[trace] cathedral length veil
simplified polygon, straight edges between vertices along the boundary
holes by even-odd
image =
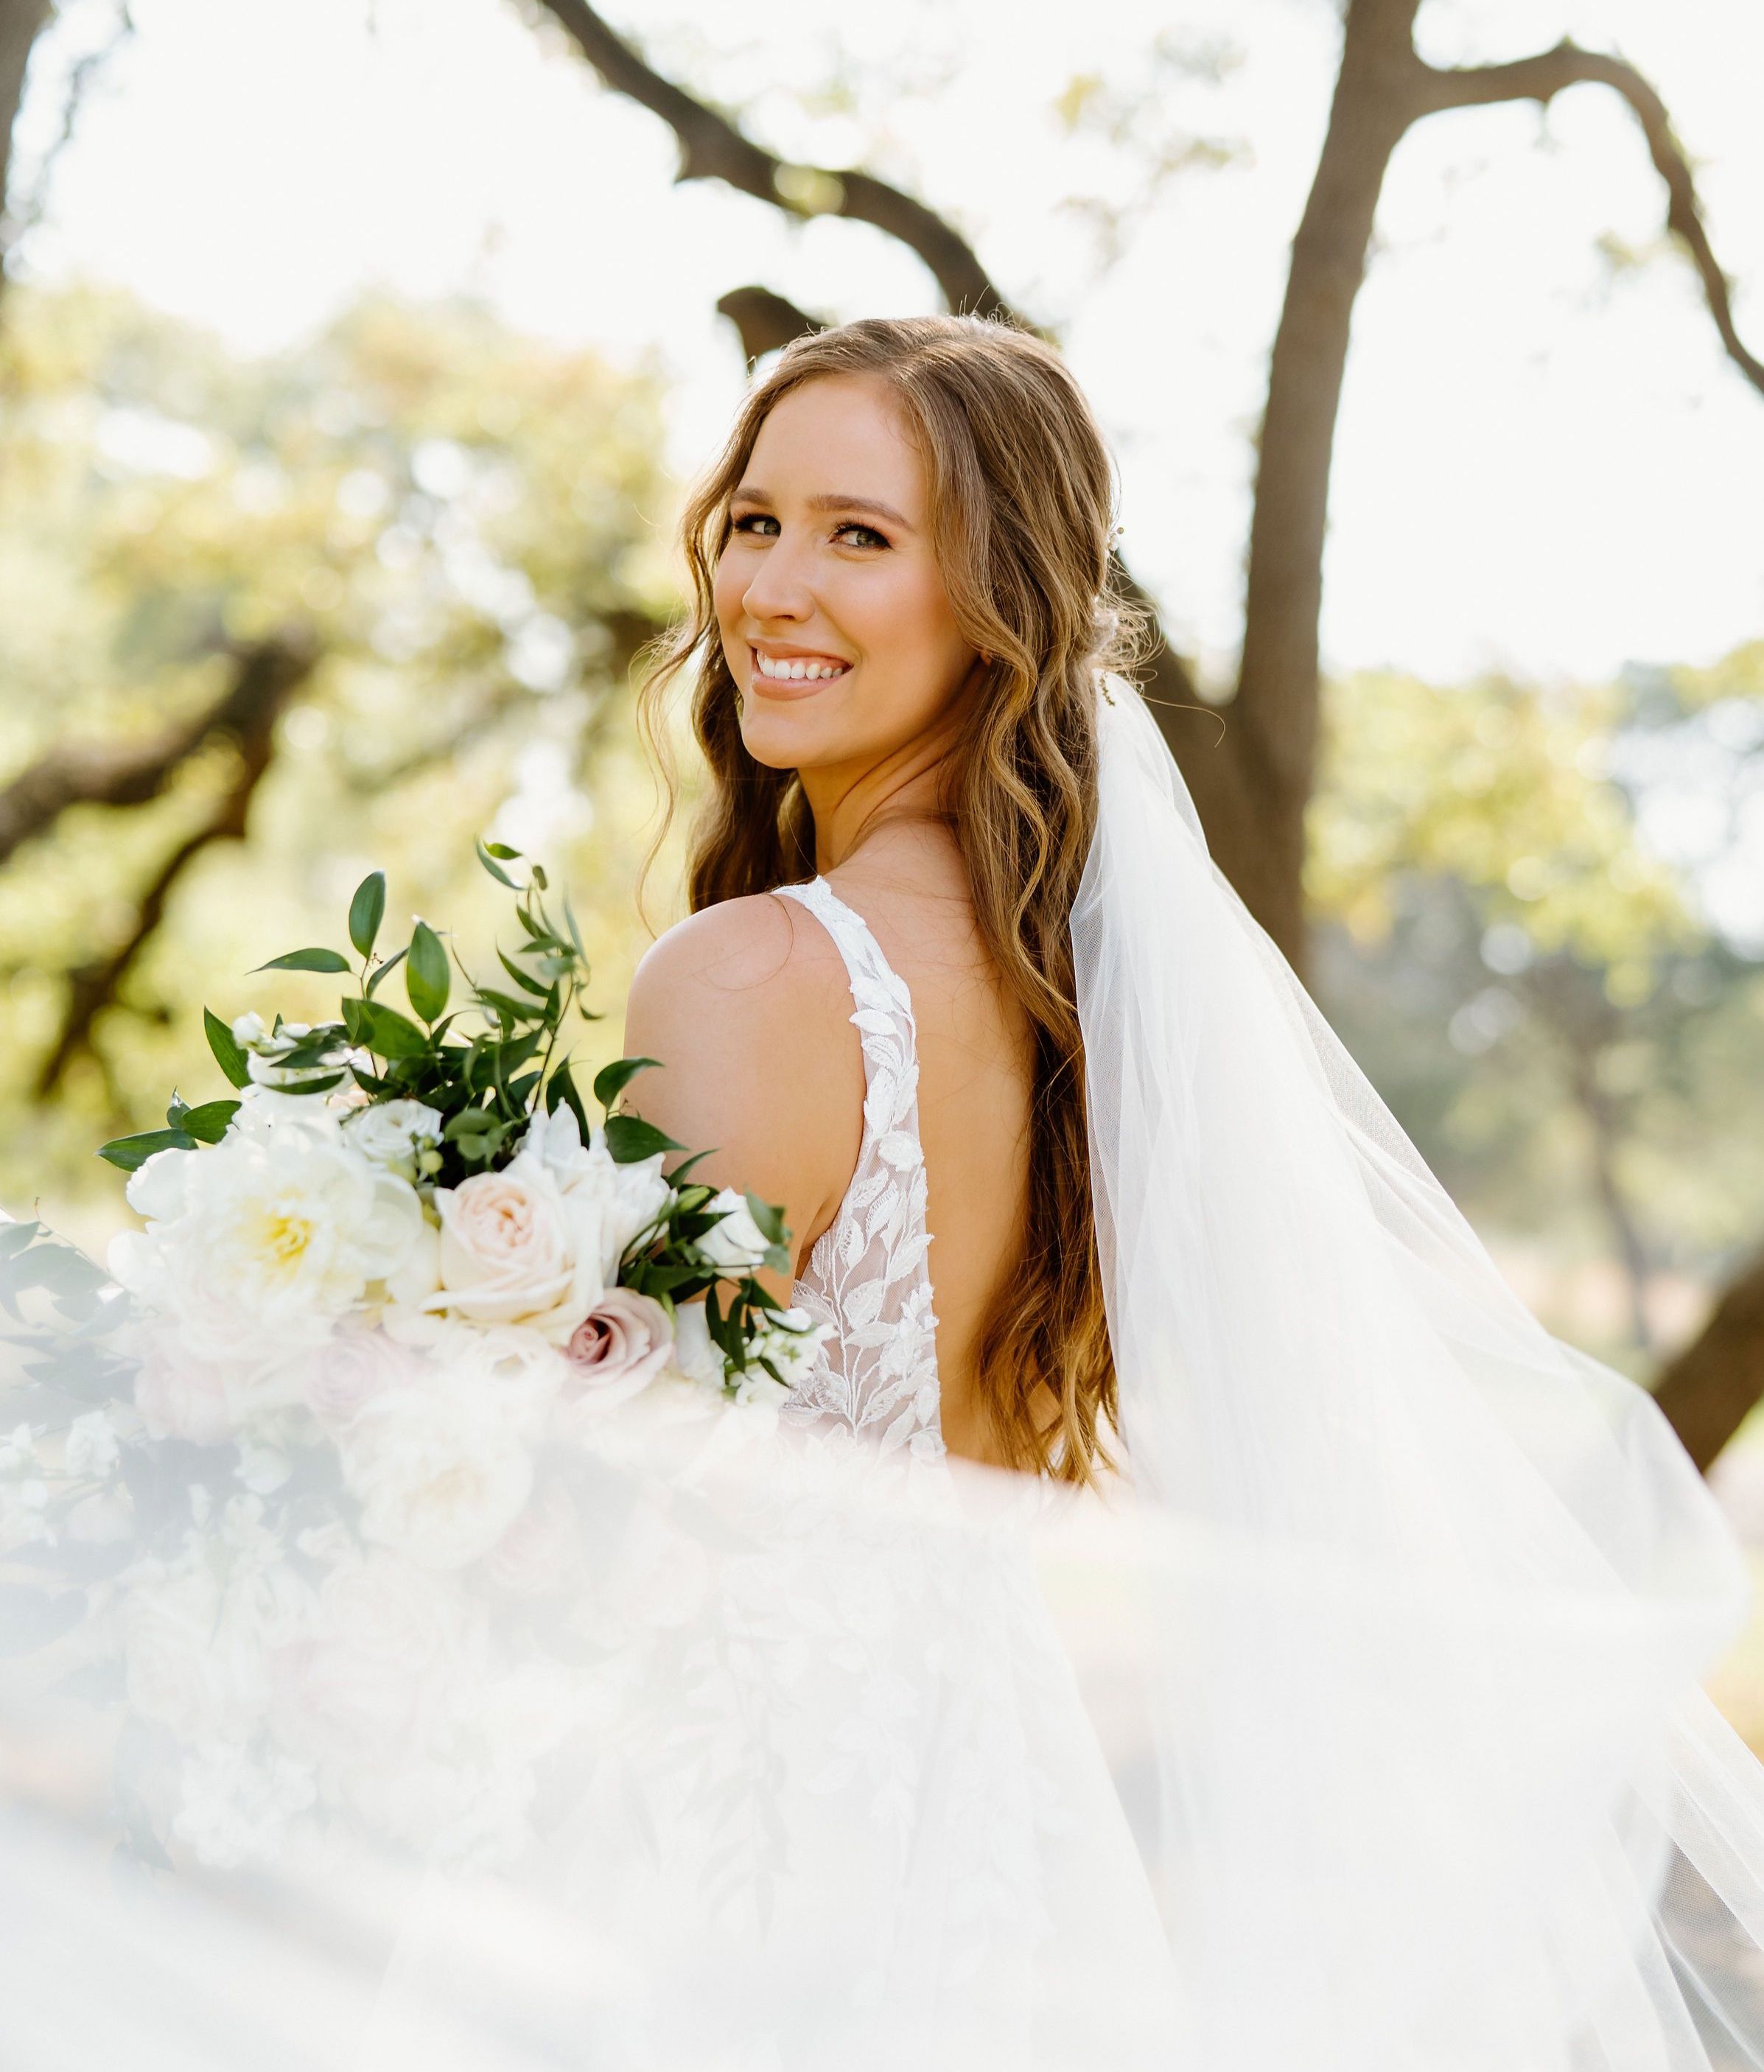
[[[1743,1620],[1749,1589],[1733,1536],[1660,1412],[1644,1390],[1551,1337],[1505,1287],[1478,1241],[1215,865],[1179,772],[1138,694],[1113,678],[1103,694],[1099,827],[1073,916],[1097,1216],[1125,1439],[1147,1533],[1142,1635],[1155,1655],[1153,1737],[1162,1792],[1160,1886],[1192,2027],[1179,2062],[1215,2072],[1297,2065],[1357,2072],[1662,2072],[1764,2065],[1764,1772],[1696,1685]]]

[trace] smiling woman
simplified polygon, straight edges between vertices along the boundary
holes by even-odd
[[[750,394],[719,461],[690,501],[685,524],[694,610],[660,658],[648,697],[696,665],[695,718],[714,784],[692,853],[693,920],[652,950],[631,995],[627,1042],[670,1065],[638,1092],[650,1119],[719,1145],[729,1173],[785,1204],[804,1276],[859,1183],[851,1117],[881,1106],[857,980],[861,1062],[843,980],[854,939],[911,1001],[901,1082],[915,1096],[935,1286],[927,1437],[989,1462],[1087,1479],[1106,1454],[1113,1386],[1094,1248],[1068,916],[1095,818],[1095,671],[1118,659],[1122,619],[1107,592],[1113,480],[1089,409],[1058,357],[1026,333],[971,319],[859,323],[795,343]],[[771,896],[808,878],[840,910]]]

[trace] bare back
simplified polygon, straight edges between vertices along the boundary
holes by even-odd
[[[800,1270],[843,1203],[859,1155],[866,1076],[844,964],[822,927],[793,900],[764,894],[709,908],[663,937],[645,960],[631,996],[626,1047],[660,1059],[665,1069],[636,1083],[641,1112],[685,1141],[718,1145],[706,1175],[785,1202]],[[1026,1021],[1005,994],[977,932],[960,852],[941,826],[916,820],[881,828],[824,878],[838,900],[859,916],[911,997],[919,1053],[918,1131],[923,1153],[943,1439],[952,1452],[989,1461],[1001,1457],[976,1396],[979,1345],[989,1306],[1022,1256],[1033,1048]]]

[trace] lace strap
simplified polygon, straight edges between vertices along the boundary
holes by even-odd
[[[859,1018],[867,1013],[887,1017],[890,1034],[904,1035],[908,1054],[916,1064],[916,1031],[908,989],[887,962],[866,921],[837,895],[824,878],[778,888],[779,895],[792,899],[813,914],[831,936],[845,963],[857,1013],[852,1018],[861,1034],[882,1034],[881,1028]],[[871,1046],[865,1045],[866,1081],[870,1078]]]
[[[908,989],[889,964],[866,922],[819,879],[777,889],[812,913],[831,936],[847,969],[863,1059],[866,1088],[861,1143],[852,1180],[833,1222],[817,1240],[795,1293],[796,1303],[835,1330],[815,1371],[799,1387],[796,1409],[806,1418],[872,1434],[886,1451],[900,1448],[916,1456],[942,1454],[932,1289],[927,1268],[926,1176],[918,1130],[916,1030]]]

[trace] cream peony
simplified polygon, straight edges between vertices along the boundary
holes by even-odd
[[[390,1389],[368,1400],[337,1437],[345,1481],[360,1505],[363,1536],[430,1569],[456,1569],[482,1556],[503,1536],[525,1503],[532,1484],[532,1459],[492,1395],[457,1375],[423,1388]]]
[[[277,1363],[325,1339],[335,1321],[361,1303],[374,1285],[401,1275],[421,1252],[426,1228],[420,1200],[408,1183],[376,1167],[347,1145],[331,1118],[248,1104],[220,1144],[195,1151],[164,1150],[147,1161],[130,1182],[128,1200],[147,1220],[146,1231],[117,1238],[109,1252],[110,1272],[148,1308],[177,1322],[186,1351],[198,1359]]]

